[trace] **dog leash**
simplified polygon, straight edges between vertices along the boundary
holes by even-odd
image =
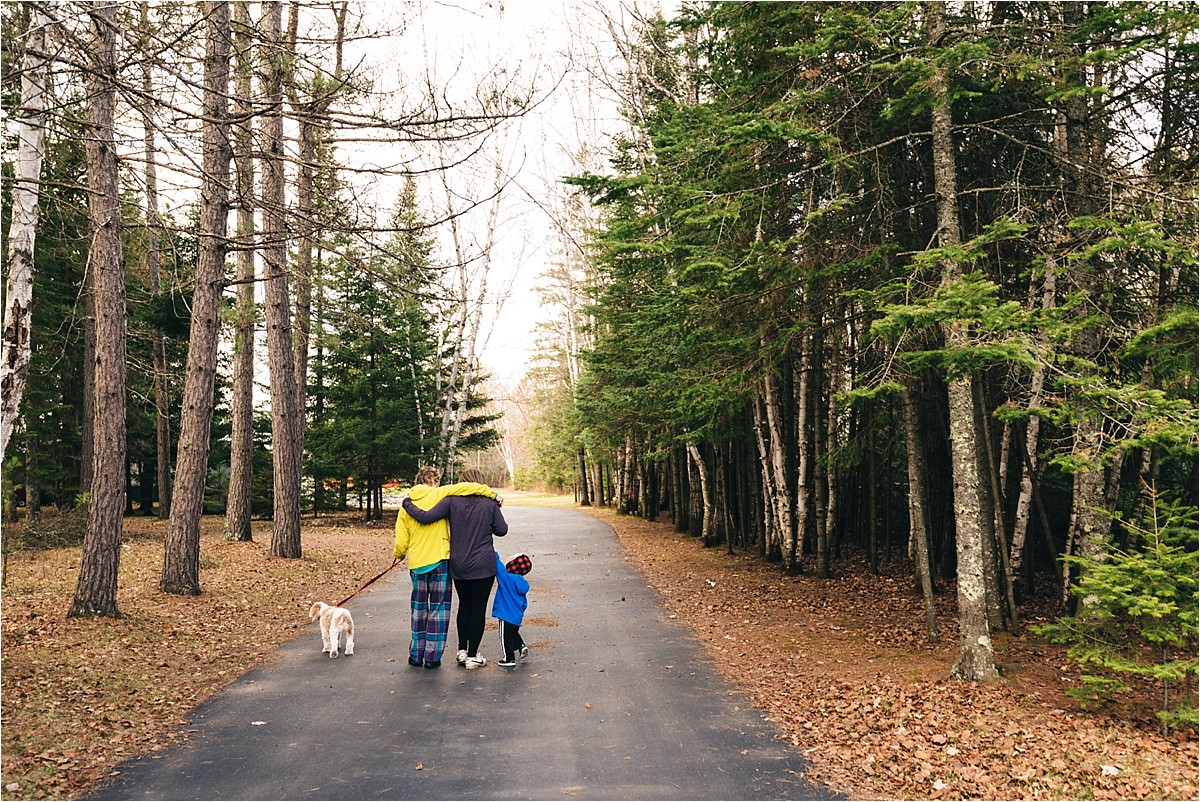
[[[348,596],[340,601],[335,606],[340,607],[353,598],[366,588],[381,578],[396,566],[400,562],[400,558],[394,558],[393,563],[387,568],[376,576],[369,580]]]

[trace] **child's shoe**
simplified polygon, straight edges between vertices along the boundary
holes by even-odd
[[[523,660],[527,658],[529,651],[528,647],[523,645],[518,651],[517,656]]]
[[[516,666],[515,660],[499,660],[496,665],[507,668]]]

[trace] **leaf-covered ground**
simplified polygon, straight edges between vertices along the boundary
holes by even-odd
[[[1197,744],[1195,732],[1165,737],[1159,733],[1148,693],[1133,696],[1117,711],[1084,711],[1064,692],[1078,672],[1060,649],[1030,635],[996,637],[995,649],[1004,677],[998,685],[974,685],[947,679],[957,650],[951,591],[938,598],[942,645],[928,645],[923,607],[909,577],[871,577],[862,566],[841,570],[833,580],[789,575],[751,555],[729,555],[674,532],[669,524],[649,523],[600,509],[592,513],[615,526],[631,563],[645,574],[675,618],[691,628],[727,678],[741,686],[775,724],[781,736],[800,748],[812,764],[808,777],[859,799],[1195,799],[1197,795]]]
[[[652,524],[599,510],[595,513],[618,529],[631,563],[643,571],[678,621],[691,628],[721,668],[812,761],[811,778],[857,798],[1197,798],[1197,745],[1194,735],[1165,738],[1156,733],[1148,700],[1120,712],[1135,715],[1132,722],[1080,710],[1063,692],[1072,671],[1059,650],[1032,639],[1010,638],[997,643],[1006,678],[999,686],[969,686],[945,680],[954,647],[925,645],[919,602],[904,578],[869,578],[861,571],[823,582],[807,577],[790,577],[750,556],[728,556],[673,533],[667,524]],[[226,542],[218,518],[205,518],[201,550],[201,597],[174,597],[157,591],[162,559],[162,524],[152,519],[126,518],[118,598],[124,617],[117,620],[66,619],[78,568],[79,548],[14,553],[8,562],[2,599],[1,799],[81,798],[126,758],[166,748],[184,737],[190,709],[254,666],[270,659],[273,648],[306,627],[309,602],[341,598],[390,562],[391,524],[366,526],[348,516],[304,521],[302,561],[269,557],[270,524],[256,522],[253,543]],[[953,644],[949,598],[941,599],[944,642]]]

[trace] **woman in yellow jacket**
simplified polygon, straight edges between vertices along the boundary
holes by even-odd
[[[395,532],[394,556],[399,559],[406,558],[412,581],[411,612],[412,637],[408,661],[411,666],[435,669],[439,667],[447,638],[451,600],[448,564],[450,553],[450,532],[448,522],[444,519],[431,524],[420,524],[402,509],[398,513]],[[423,510],[428,510],[445,497],[451,495],[481,495],[498,499],[498,494],[487,485],[469,482],[438,487],[440,477],[436,468],[424,467],[418,471],[408,497]]]

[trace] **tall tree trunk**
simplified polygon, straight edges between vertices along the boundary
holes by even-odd
[[[791,484],[787,476],[787,445],[784,435],[782,383],[772,367],[768,365],[764,385],[764,402],[765,406],[767,463],[770,479],[770,495],[775,529],[785,565],[790,572],[796,570],[799,560],[792,510]]]
[[[710,540],[713,522],[714,506],[713,494],[708,469],[700,450],[693,444],[688,444],[687,451],[696,469],[699,478],[700,488],[700,496],[703,506],[701,530],[701,538],[705,545],[710,545]]]
[[[300,527],[300,471],[299,428],[301,423],[297,400],[287,261],[287,237],[283,129],[283,80],[286,69],[284,48],[281,33],[282,7],[279,2],[264,3],[261,26],[265,49],[264,95],[269,109],[262,125],[263,153],[263,257],[267,276],[265,292],[268,355],[271,390],[274,507],[271,554],[278,557],[297,558],[302,557]]]
[[[95,445],[95,419],[96,401],[95,397],[96,365],[96,315],[95,296],[96,274],[95,267],[90,261],[85,268],[82,291],[84,298],[84,353],[82,373],[82,399],[80,420],[81,446],[79,491],[90,495],[94,467]]]
[[[874,575],[879,574],[878,538],[878,455],[875,440],[877,424],[877,402],[873,402],[868,409],[864,441],[868,459],[867,478],[867,512],[868,544],[868,563],[870,572]]]
[[[156,327],[153,334],[154,399],[156,414],[157,485],[159,498],[158,518],[169,519],[172,492],[170,402],[167,377],[166,338],[161,328]],[[146,231],[146,264],[153,297],[157,299],[162,297],[161,276],[162,255],[160,237],[162,226],[158,203],[155,127],[150,104],[142,105],[142,115],[145,159],[144,168]],[[143,63],[142,88],[146,99],[153,96],[153,60],[147,59]],[[147,39],[151,36],[150,5],[144,0],[141,4],[141,35]]]
[[[29,23],[21,74],[21,105],[12,112],[17,142],[13,184],[10,199],[11,212],[6,254],[8,271],[3,318],[3,359],[0,368],[0,394],[2,406],[0,417],[0,459],[5,454],[17,421],[31,359],[31,324],[34,266],[34,245],[39,215],[38,202],[40,176],[45,153],[45,123],[46,35],[47,19],[39,4],[29,4]]]
[[[914,563],[923,598],[929,642],[934,643],[940,642],[935,609],[929,550],[929,518],[927,512],[927,492],[926,481],[927,471],[920,429],[919,416],[912,387],[906,381],[901,392],[902,412],[907,450],[907,469],[908,473],[910,534],[914,548]]]
[[[801,569],[806,545],[813,539],[809,535],[809,520],[817,517],[810,512],[816,507],[815,489],[816,447],[813,426],[816,414],[814,407],[814,393],[819,386],[815,372],[815,334],[801,336],[798,377],[795,382],[796,414],[796,443],[797,457],[795,487],[795,528],[793,535],[796,542],[794,564],[789,570],[797,572]]]
[[[840,555],[838,520],[840,515],[839,474],[835,457],[839,444],[839,404],[837,396],[843,389],[842,356],[843,339],[841,333],[844,327],[844,320],[835,315],[832,331],[837,332],[830,343],[829,374],[825,415],[822,424],[826,429],[823,453],[826,464],[825,472],[826,484],[826,548]],[[826,554],[826,577],[829,571],[828,564],[830,556]]]
[[[233,327],[233,373],[231,393],[231,426],[230,473],[225,522],[225,534],[234,540],[248,541],[252,540],[253,416],[254,355],[256,308],[254,293],[255,268],[254,235],[255,190],[251,120],[253,112],[253,37],[247,0],[239,0],[233,4],[232,12],[235,71],[233,100],[236,122],[232,130],[236,168],[237,206],[237,285]]]
[[[819,333],[821,321],[818,317],[818,331],[813,334],[814,343],[812,351],[814,387],[812,396],[811,413],[813,420],[812,433],[814,518],[816,537],[815,555],[817,577],[828,578],[830,549],[827,511],[828,507],[828,484],[827,477],[828,467],[826,438],[828,431],[825,425],[825,389],[831,393],[824,368],[824,335]]]
[[[228,185],[231,154],[228,138],[227,106],[230,47],[230,11],[229,2],[213,2],[206,5],[206,45],[204,75],[204,108],[200,235],[192,307],[187,364],[177,459],[175,494],[164,546],[164,563],[160,590],[182,595],[199,595],[199,573],[200,524],[209,454],[221,305],[227,245]]]
[[[768,561],[780,559],[782,555],[779,537],[779,526],[775,503],[774,474],[772,470],[770,450],[768,444],[770,437],[764,411],[766,401],[755,398],[753,401],[754,431],[761,477],[760,482],[763,524],[762,554]]]
[[[580,506],[591,506],[592,504],[588,481],[586,455],[584,447],[580,447],[577,453],[578,465]]]
[[[1022,460],[1020,489],[1014,514],[1014,522],[1010,556],[1010,562],[1014,575],[1021,570],[1031,506],[1038,469],[1038,446],[1040,427],[1040,417],[1030,414],[1026,424],[1024,443],[1018,447],[1023,447],[1025,456]],[[1042,310],[1049,310],[1055,305],[1056,289],[1056,267],[1052,256],[1046,255],[1043,259]],[[1046,369],[1039,363],[1033,370],[1029,400],[1026,408],[1033,411],[1042,405]]]
[[[126,446],[126,304],[120,197],[114,123],[116,65],[117,5],[100,4],[87,9],[92,32],[91,65],[87,80],[88,99],[84,133],[89,193],[90,238],[89,261],[93,278],[96,340],[94,375],[94,453],[90,504],[79,574],[69,616],[120,616],[116,596],[124,507]]]
[[[984,579],[983,506],[979,494],[982,485],[978,467],[979,446],[976,436],[974,400],[969,375],[957,375],[950,378],[948,390],[955,515],[959,632],[959,653],[952,673],[959,678],[976,681],[997,679],[997,675],[986,613],[986,591]],[[942,247],[961,243],[957,202],[957,173],[950,104],[948,70],[944,64],[938,64],[929,83],[934,102],[931,112],[934,186],[937,197],[938,242]],[[933,44],[941,44],[946,32],[945,3],[935,2],[929,5]],[[947,346],[952,350],[971,347],[967,335],[959,323],[952,321],[944,327]],[[957,263],[946,259],[942,265],[944,285],[960,278],[961,269]]]
[[[1000,487],[999,467],[996,460],[984,398],[983,378],[979,375],[975,382],[980,436],[985,448],[986,463],[984,468],[990,484],[994,523],[995,549],[999,562],[1003,607],[1008,630],[1014,634],[1019,632],[1019,620],[1015,600],[1014,587],[1014,577],[1011,567],[1006,537],[1006,526],[1003,515],[1003,499]]]

